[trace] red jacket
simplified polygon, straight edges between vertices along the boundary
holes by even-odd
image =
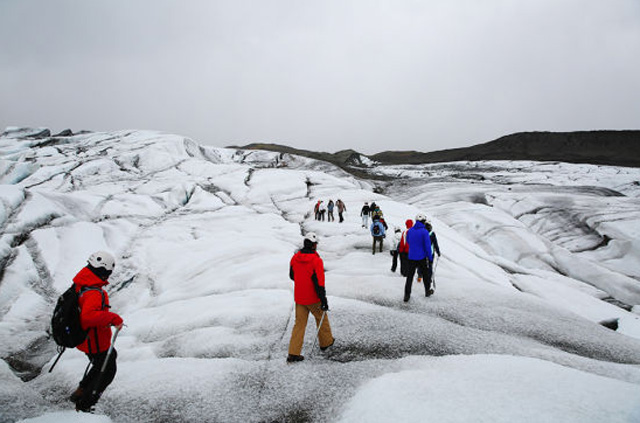
[[[303,305],[308,305],[317,303],[321,301],[317,293],[314,282],[314,275],[319,287],[324,287],[325,281],[323,262],[319,255],[315,251],[303,249],[297,252],[292,258],[290,264],[290,275],[294,281],[294,299],[295,303]]]
[[[403,231],[399,245],[398,250],[401,253],[408,253],[409,249],[409,246],[406,240],[406,239],[407,230],[409,229],[414,226],[413,225],[413,221],[411,219],[407,219],[405,223],[407,229]]]
[[[86,340],[76,348],[86,353],[96,354],[107,350],[111,343],[111,325],[118,325],[123,322],[122,318],[117,314],[108,311],[109,307],[109,303],[108,294],[101,288],[109,283],[101,279],[97,276],[89,269],[85,266],[73,279],[76,290],[79,294],[81,288],[86,287],[98,288],[102,291],[102,295],[98,290],[88,290],[82,293],[79,298],[79,306],[81,310],[80,317],[80,322],[83,329],[88,331],[88,336]],[[103,303],[103,296],[104,294],[104,308],[102,307]]]

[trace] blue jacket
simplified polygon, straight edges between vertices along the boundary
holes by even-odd
[[[381,237],[385,235],[385,230],[384,226],[379,220],[375,220],[370,227],[370,231],[372,236],[377,236]],[[379,235],[374,235],[374,226],[379,226],[380,231]]]
[[[411,260],[422,260],[426,257],[429,261],[433,260],[430,237],[429,233],[422,222],[417,221],[412,228],[407,231],[406,240],[409,246],[408,259]]]

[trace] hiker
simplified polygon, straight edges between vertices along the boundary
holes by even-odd
[[[332,334],[328,318],[326,313],[329,309],[325,289],[325,276],[323,262],[317,252],[318,236],[314,233],[308,233],[304,238],[302,249],[295,253],[290,262],[290,277],[294,282],[295,321],[290,340],[287,361],[289,363],[305,360],[301,354],[309,311],[315,318],[318,329],[319,348],[323,351],[333,345],[335,340]]]
[[[406,236],[407,232],[413,225],[413,220],[407,219],[405,222],[406,229],[402,233],[400,242],[398,247],[398,251],[400,259],[400,271],[401,275],[406,277],[407,273],[408,265],[408,258],[409,246],[406,240]]]
[[[335,220],[333,212],[334,208],[334,204],[333,200],[329,200],[329,202],[327,206],[328,215],[327,220],[330,222]]]
[[[436,235],[432,227],[431,221],[427,219],[425,226],[428,231],[430,235],[430,240],[432,248],[432,258],[434,252],[437,253],[438,257],[442,256],[441,255]]]
[[[369,227],[368,221],[370,212],[370,208],[367,202],[365,202],[360,214],[362,218],[362,227],[364,228]]]
[[[317,219],[323,221],[325,220],[326,206],[325,206],[323,201],[321,200],[320,199],[319,206],[319,219]]]
[[[370,208],[371,212],[371,216],[372,220],[374,220],[379,219],[384,221],[383,216],[383,214],[379,206],[375,205],[375,203],[373,203],[373,204]]]
[[[343,214],[346,210],[347,211],[346,205],[342,201],[341,199],[338,199],[336,203],[336,206],[338,210],[339,219],[339,223],[342,223],[344,220]]]
[[[80,322],[83,329],[88,331],[88,337],[77,348],[86,354],[90,361],[91,367],[80,382],[78,387],[69,398],[76,406],[77,411],[89,412],[97,402],[104,391],[114,379],[117,368],[116,363],[117,353],[114,348],[108,358],[104,373],[100,374],[111,344],[111,326],[115,326],[119,330],[123,325],[123,319],[117,314],[110,311],[108,295],[104,289],[115,266],[115,258],[110,254],[100,250],[89,257],[87,266],[80,270],[73,280],[76,291],[79,296],[78,302],[80,310]]]
[[[402,234],[400,228],[395,228],[393,234],[392,247],[390,253],[392,257],[392,262],[391,271],[394,272],[396,271],[398,263],[399,252],[398,250]]]
[[[435,257],[436,252],[440,258],[441,255],[436,235],[432,228],[431,222],[427,219],[425,226],[429,233],[430,238],[431,246],[432,259],[429,264],[429,267],[431,271],[429,274],[430,275],[429,279],[431,280],[433,276],[432,270],[433,268],[433,260]],[[421,271],[418,267],[418,277],[416,281],[421,282],[423,277],[423,273]]]
[[[418,214],[415,219],[416,221],[412,228],[407,231],[406,240],[409,245],[408,259],[408,266],[405,287],[404,302],[409,302],[413,280],[417,267],[426,277],[424,283],[426,297],[431,296],[435,292],[431,289],[430,264],[433,260],[429,233],[425,226],[426,216],[422,214]]]
[[[321,201],[320,200],[315,204],[314,208],[314,212],[315,220],[320,220],[320,213],[319,209]]]
[[[374,219],[370,228],[370,231],[373,239],[372,250],[372,254],[376,255],[375,254],[376,247],[376,243],[380,243],[380,253],[383,249],[383,240],[385,236],[385,226],[381,223],[379,219]]]

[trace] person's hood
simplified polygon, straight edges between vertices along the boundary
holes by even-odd
[[[413,220],[409,219],[407,219],[405,223],[407,229],[409,229],[414,226]]]
[[[421,222],[420,221],[416,221],[416,222],[413,227],[413,228],[418,229],[425,229],[426,231],[425,225]]]
[[[84,287],[100,287],[108,285],[108,281],[104,281],[94,274],[88,267],[83,267],[73,279],[73,281],[77,286]]]
[[[314,250],[306,248],[303,248],[296,253],[293,259],[295,261],[301,263],[308,263],[312,261],[317,256],[317,252]]]

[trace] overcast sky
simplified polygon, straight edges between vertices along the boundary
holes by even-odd
[[[518,131],[565,131],[599,129],[640,129],[640,0],[284,0],[226,1],[106,0],[0,0],[0,131],[8,126],[48,127],[54,132],[69,128],[75,130],[152,129],[184,135],[204,144],[221,146],[267,141],[306,149],[331,152],[351,148],[367,154],[388,150],[430,151],[474,145]]]

